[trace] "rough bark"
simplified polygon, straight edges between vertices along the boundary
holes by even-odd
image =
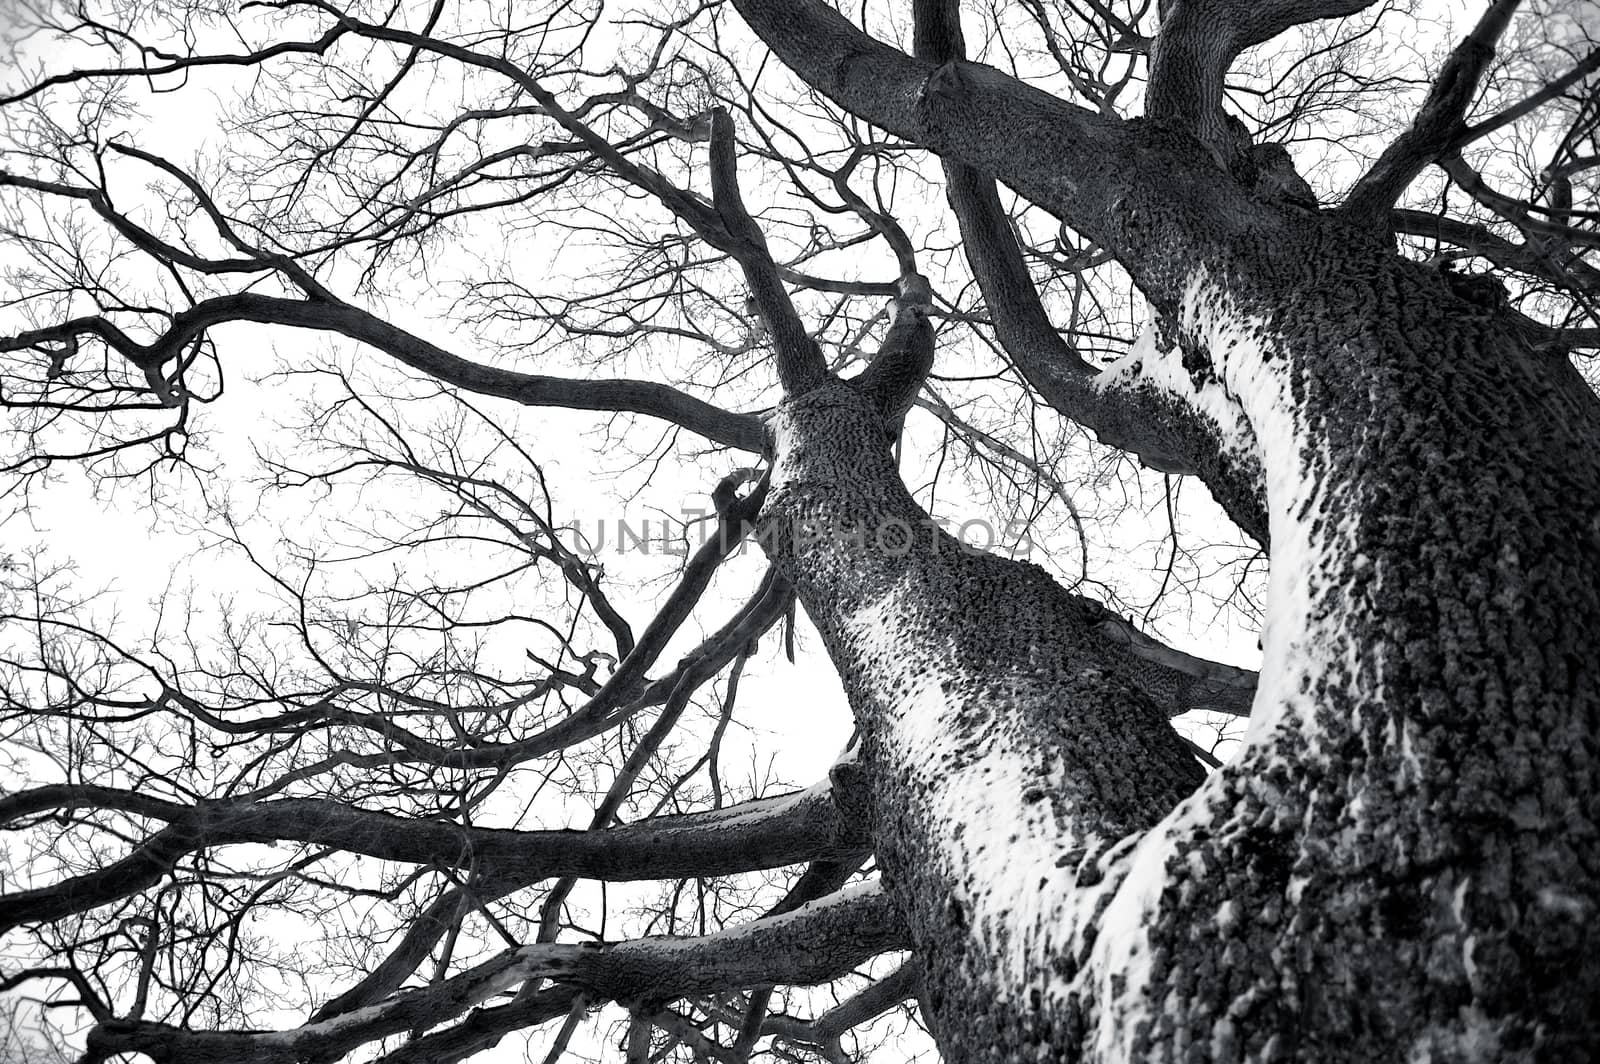
[[[928,520],[898,479],[880,416],[867,399],[840,382],[790,400],[773,419],[778,458],[760,537],[791,578],[841,672],[864,735],[862,757],[878,859],[925,963],[926,990],[943,1050],[959,1060],[984,1043],[1003,1049],[1036,1032],[1037,1014],[1016,1007],[1015,988],[1044,982],[1078,962],[1088,921],[1039,908],[1101,879],[1103,851],[1117,839],[1149,827],[1195,787],[1202,774],[1156,704],[1141,692],[1135,678],[1141,665],[1124,644],[1102,632],[1103,609],[1062,589],[1037,567],[968,551]],[[1025,1024],[1026,1031],[998,1034],[985,1025],[1004,1020]]]
[[[1197,1048],[1214,1059],[1578,1059],[1597,1042],[1596,890],[1600,687],[1585,649],[1598,637],[1596,402],[1569,367],[1532,352],[1509,323],[1454,296],[1440,276],[1318,221],[1299,240],[1307,268],[1272,285],[1238,270],[1196,271],[1182,314],[1181,346],[1169,356],[1238,398],[1268,469],[1274,557],[1264,673],[1248,750],[1143,846],[1137,860],[1162,886],[1116,902],[1144,931],[1143,991],[1113,1010],[1109,1055],[1174,1060]]]

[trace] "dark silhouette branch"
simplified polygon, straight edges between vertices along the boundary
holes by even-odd
[[[738,185],[736,149],[732,119],[724,108],[714,108],[711,117],[711,183],[716,211],[730,240],[728,250],[741,266],[757,310],[766,325],[773,345],[777,372],[786,394],[805,392],[823,380],[827,369],[820,349],[811,338],[787,294],[758,225],[745,209]]]
[[[349,32],[349,26],[336,25],[326,30],[317,40],[280,42],[252,52],[243,53],[181,57],[166,57],[169,61],[154,65],[118,67],[84,68],[45,78],[13,94],[0,97],[0,106],[27,101],[53,87],[92,79],[126,77],[158,78],[164,75],[209,67],[254,67],[278,56],[298,54],[324,55],[341,38]]]
[[[356,20],[341,14],[341,21],[364,37],[403,43],[503,74],[527,91],[549,115],[580,140],[616,173],[650,194],[690,226],[712,246],[734,258],[744,270],[751,292],[772,330],[779,378],[787,391],[804,391],[822,379],[826,363],[793,309],[759,229],[742,204],[738,189],[731,117],[719,107],[710,114],[713,203],[709,205],[695,195],[680,188],[655,171],[632,162],[609,141],[560,105],[556,97],[517,65],[501,57],[487,55],[418,34]]]
[[[1534,217],[1532,213],[1536,208],[1531,204],[1504,194],[1491,187],[1477,171],[1457,153],[1437,160],[1441,169],[1475,201],[1525,232],[1551,238],[1567,244],[1589,247],[1600,247],[1600,233],[1584,230]]]
[[[834,1053],[840,1053],[839,1039],[848,1031],[867,1023],[903,1002],[916,997],[921,989],[921,963],[913,959],[904,963],[889,974],[809,1021],[803,1021],[785,1016],[768,1016],[760,1027],[760,1033],[774,1035],[789,1041],[815,1046]]]
[[[104,317],[84,317],[0,339],[0,351],[35,349],[82,335],[95,336],[139,368],[153,372],[179,356],[181,350],[219,324],[243,321],[337,333],[370,345],[405,365],[465,391],[508,399],[525,405],[647,415],[671,422],[717,443],[757,453],[764,447],[760,423],[753,415],[728,412],[663,384],[636,380],[576,380],[504,370],[463,359],[368,312],[345,303],[240,293],[207,299],[173,316],[169,326],[152,344],[140,344]]]
[[[0,896],[0,929],[84,912],[154,886],[190,853],[240,843],[289,841],[406,863],[474,869],[484,877],[528,884],[550,877],[567,875],[615,881],[721,875],[842,856],[860,849],[860,837],[842,824],[826,786],[708,812],[652,819],[601,831],[513,831],[416,820],[320,799],[282,799],[268,802],[220,801],[185,807],[107,788],[58,785],[26,791],[0,800],[0,824],[43,813],[89,808],[114,809],[165,820],[168,825],[108,867],[46,887]]]
[[[1459,149],[1505,126],[1512,124],[1580,84],[1600,68],[1600,48],[1594,48],[1570,70],[1540,89],[1500,112],[1464,129],[1452,144],[1452,148]]]
[[[1378,159],[1354,185],[1341,208],[1345,214],[1363,225],[1386,224],[1390,209],[1422,169],[1456,147],[1465,128],[1464,117],[1476,94],[1481,78],[1494,58],[1496,46],[1521,0],[1494,0],[1471,32],[1448,56],[1411,126],[1385,149]]]
[[[172,1064],[230,1060],[260,1064],[310,1064],[335,1060],[365,1043],[402,1032],[437,1026],[527,980],[540,977],[557,979],[601,1000],[631,1004],[664,1002],[676,997],[778,983],[807,986],[837,978],[877,954],[906,946],[905,931],[891,901],[874,885],[866,885],[811,904],[788,914],[758,920],[701,938],[635,940],[607,946],[538,944],[510,950],[465,972],[422,989],[404,992],[352,1015],[335,1017],[287,1031],[188,1031],[162,1023],[118,1021],[100,1023],[88,1034],[88,1060],[102,1062],[117,1054],[143,1053]],[[492,1044],[491,1036],[565,1013],[549,1011],[552,996],[571,1004],[574,992],[565,987],[500,1009],[482,1008],[463,1023],[474,1047]],[[459,1060],[461,1034],[453,1028],[416,1039],[389,1060]]]

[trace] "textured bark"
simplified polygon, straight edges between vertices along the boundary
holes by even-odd
[[[1534,353],[1508,323],[1454,296],[1439,273],[1407,263],[1329,223],[1308,222],[1298,242],[1303,269],[1272,280],[1242,268],[1197,273],[1184,304],[1179,357],[1194,377],[1234,395],[1260,440],[1269,481],[1274,570],[1262,689],[1247,751],[1141,849],[1148,873],[1164,869],[1160,891],[1118,900],[1145,929],[1143,988],[1114,1012],[1113,1055],[1144,1059],[1374,1059],[1579,1060],[1600,1043],[1597,860],[1600,856],[1600,685],[1589,650],[1600,636],[1597,403],[1569,366]]]
[[[778,456],[760,538],[791,577],[840,670],[864,734],[862,756],[879,863],[926,966],[926,992],[942,1047],[952,1060],[974,1056],[985,1046],[1007,1053],[1051,1028],[1070,1029],[1080,1005],[1058,1002],[1045,1012],[1024,1008],[1019,988],[1043,984],[1073,970],[1084,953],[1093,900],[1069,912],[1066,904],[1103,879],[1103,855],[1110,843],[1153,824],[1196,786],[1202,773],[1137,678],[1153,668],[1103,627],[1104,609],[1062,589],[1037,567],[968,551],[930,522],[899,481],[877,411],[848,385],[832,383],[784,404],[773,421]]]

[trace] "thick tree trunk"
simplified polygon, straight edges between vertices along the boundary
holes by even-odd
[[[878,858],[924,960],[934,1029],[948,1060],[1584,1060],[1600,1039],[1600,680],[1591,656],[1600,639],[1600,406],[1565,362],[1533,351],[1496,313],[1455,298],[1442,277],[1323,217],[1293,226],[1300,245],[1258,256],[1218,254],[1171,281],[1181,295],[1163,344],[1143,342],[1111,387],[1162,388],[1182,398],[1256,455],[1265,468],[1274,562],[1264,671],[1246,751],[1205,783],[1156,706],[1141,694],[1134,662],[1093,627],[1093,610],[1031,566],[965,553],[930,527],[899,481],[871,412],[845,385],[829,384],[780,407],[767,537],[825,638],[862,724]]]
[[[1118,898],[1124,919],[1144,926],[1144,991],[1107,1004],[1110,1056],[1176,1060],[1195,1050],[1205,1059],[1585,1060],[1600,1042],[1600,867],[1600,681],[1591,654],[1600,641],[1600,408],[1566,362],[1531,350],[1496,313],[1455,298],[1439,273],[1401,260],[1336,222],[1307,221],[1301,273],[1269,284],[1246,269],[1195,270],[1184,289],[1178,347],[1164,358],[1169,380],[1179,359],[1203,405],[1233,404],[1252,428],[1267,472],[1274,568],[1263,674],[1247,751],[1141,847],[1139,883],[1157,879],[1160,888]]]
[[[927,964],[925,986],[942,1046],[957,1061],[978,1045],[1015,1046],[1038,1028],[1024,989],[1069,983],[1087,946],[1094,896],[1081,888],[1102,880],[1105,851],[1115,842],[1152,826],[1199,783],[1202,773],[1158,706],[1140,691],[1138,659],[1098,629],[1104,610],[1067,592],[1036,567],[970,551],[932,524],[900,482],[877,412],[848,385],[834,382],[782,405],[774,419],[777,459],[761,537],[793,578],[839,669],[864,732],[862,755],[879,863]]]

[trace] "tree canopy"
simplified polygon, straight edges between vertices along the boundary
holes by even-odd
[[[1594,353],[1600,349],[1600,20],[1581,2],[933,0],[837,9],[815,0],[360,4],[302,0],[75,5],[13,0],[0,79],[0,385],[8,540],[0,549],[0,714],[7,779],[0,795],[0,986],[21,1059],[252,1061],[535,1059],[718,1060],[982,1059],[1177,1059],[1317,1059],[1325,1037],[1426,1047],[1440,1059],[1560,1059],[1590,1033],[1571,1003],[1596,992],[1594,936],[1600,682],[1578,648],[1600,631]],[[1346,1022],[1317,981],[1343,963],[1424,973],[1395,992],[1349,977],[1376,1019]],[[1279,937],[1186,965],[1172,958],[1246,911]]]

